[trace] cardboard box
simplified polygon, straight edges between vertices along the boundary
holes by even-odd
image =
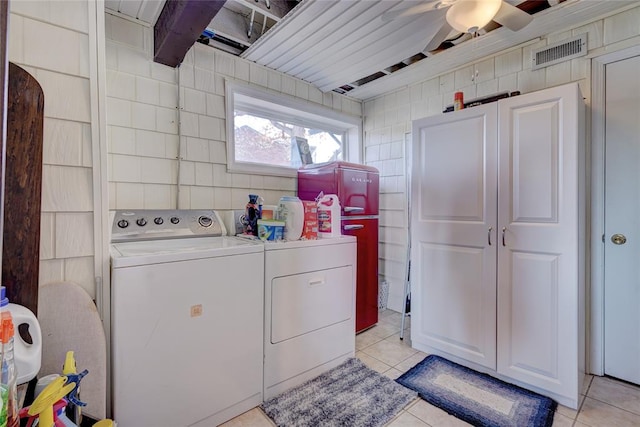
[[[308,240],[316,240],[318,237],[318,223],[317,219],[313,220],[309,220],[305,219],[301,238]]]
[[[305,220],[317,220],[317,214],[318,210],[317,207],[317,203],[314,201],[302,201],[303,205],[304,215]]]

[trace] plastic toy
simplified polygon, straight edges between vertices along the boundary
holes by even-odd
[[[66,401],[62,398],[76,387],[75,383],[65,384],[68,378],[61,376],[50,383],[38,396],[31,405],[20,410],[19,414],[21,418],[28,418],[26,427],[31,427],[36,419],[39,419],[38,425],[41,427],[62,427],[66,426],[57,418],[56,414],[66,406]]]
[[[67,379],[67,384],[75,383],[76,387],[68,394],[67,398],[69,405],[68,409],[71,409],[70,418],[72,422],[78,422],[80,419],[80,411],[79,407],[86,406],[86,403],[80,400],[78,395],[80,383],[83,377],[88,374],[88,370],[84,370],[78,374],[77,372],[76,363],[73,351],[67,351],[65,361],[63,367],[63,374]]]
[[[73,351],[68,350],[63,367],[63,375],[56,378],[43,389],[30,406],[23,408],[19,411],[20,418],[27,418],[26,427],[32,427],[37,420],[38,427],[77,427],[79,412],[74,412],[71,419],[66,415],[67,404],[71,408],[79,409],[80,406],[86,406],[85,402],[80,401],[78,394],[78,389],[81,379],[88,374],[88,370],[84,370],[78,375]],[[95,423],[92,427],[113,427],[117,424],[108,418]]]

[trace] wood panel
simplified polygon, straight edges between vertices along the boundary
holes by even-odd
[[[9,70],[7,113],[6,169],[5,180],[4,225],[2,261],[2,282],[7,288],[7,293],[10,301],[27,307],[37,314],[39,267],[40,220],[41,196],[44,99],[43,90],[36,80],[25,70],[10,62]]]
[[[8,31],[8,14],[9,0],[0,2],[0,235],[2,235],[3,225],[1,220],[2,216],[4,189],[4,164],[6,141],[6,100],[7,76],[7,43]],[[0,240],[0,265],[2,262],[2,243]]]
[[[189,50],[224,4],[226,0],[212,0],[208,1],[194,0],[176,0],[166,2],[164,7],[154,27],[154,61],[172,67],[177,67],[182,61]]]

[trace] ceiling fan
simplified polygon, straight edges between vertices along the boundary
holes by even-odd
[[[513,31],[517,31],[523,28],[533,20],[532,16],[503,0],[437,0],[422,3],[408,8],[390,11],[383,14],[381,18],[383,22],[388,22],[399,18],[446,9],[446,19],[436,34],[425,47],[424,51],[431,51],[437,49],[453,29],[463,33],[475,34],[490,22],[494,21]]]

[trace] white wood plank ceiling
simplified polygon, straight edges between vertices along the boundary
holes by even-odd
[[[409,6],[408,1],[392,0],[305,0],[268,33],[240,56],[247,59],[296,77],[311,83],[323,91],[330,91],[398,63],[420,52],[439,29],[444,19],[445,9],[382,23],[381,15],[390,10]]]
[[[637,2],[580,0],[568,0],[559,4],[555,1],[549,2],[555,6],[535,14],[532,23],[516,33],[503,27],[417,62],[391,74],[385,69],[421,52],[443,22],[444,14],[437,11],[384,22],[380,18],[384,12],[416,5],[416,1],[398,0],[305,0],[240,56],[247,59],[309,82],[324,92],[333,90],[345,85],[357,86],[347,94],[358,99],[367,99],[460,66],[516,45],[622,8]],[[390,74],[361,86],[352,83],[378,72]],[[509,0],[515,6],[523,1]]]
[[[516,33],[506,28],[499,28],[471,41],[467,41],[436,54],[424,53],[428,56],[392,73],[391,67],[399,63],[410,64],[406,59],[419,55],[445,19],[443,10],[382,22],[381,15],[388,11],[412,6],[421,2],[416,0],[302,0],[291,12],[278,21],[270,19],[272,27],[261,36],[257,35],[242,42],[249,48],[239,55],[243,58],[306,81],[326,92],[348,85],[355,87],[347,94],[357,99],[365,100],[437,75],[524,42],[639,4],[639,1],[623,0],[567,0],[561,3],[551,0],[552,7],[535,14],[533,22]],[[109,10],[154,25],[166,0],[106,0],[105,5]],[[375,73],[382,73],[383,77],[358,86],[353,83]],[[234,24],[245,37],[247,25],[244,21]],[[253,4],[252,0],[227,0],[231,4],[247,2]],[[523,0],[505,0],[515,6]],[[233,23],[225,22],[230,28]]]
[[[122,14],[123,15],[139,20],[147,24],[154,25],[164,6],[166,0],[105,0],[105,8]]]

